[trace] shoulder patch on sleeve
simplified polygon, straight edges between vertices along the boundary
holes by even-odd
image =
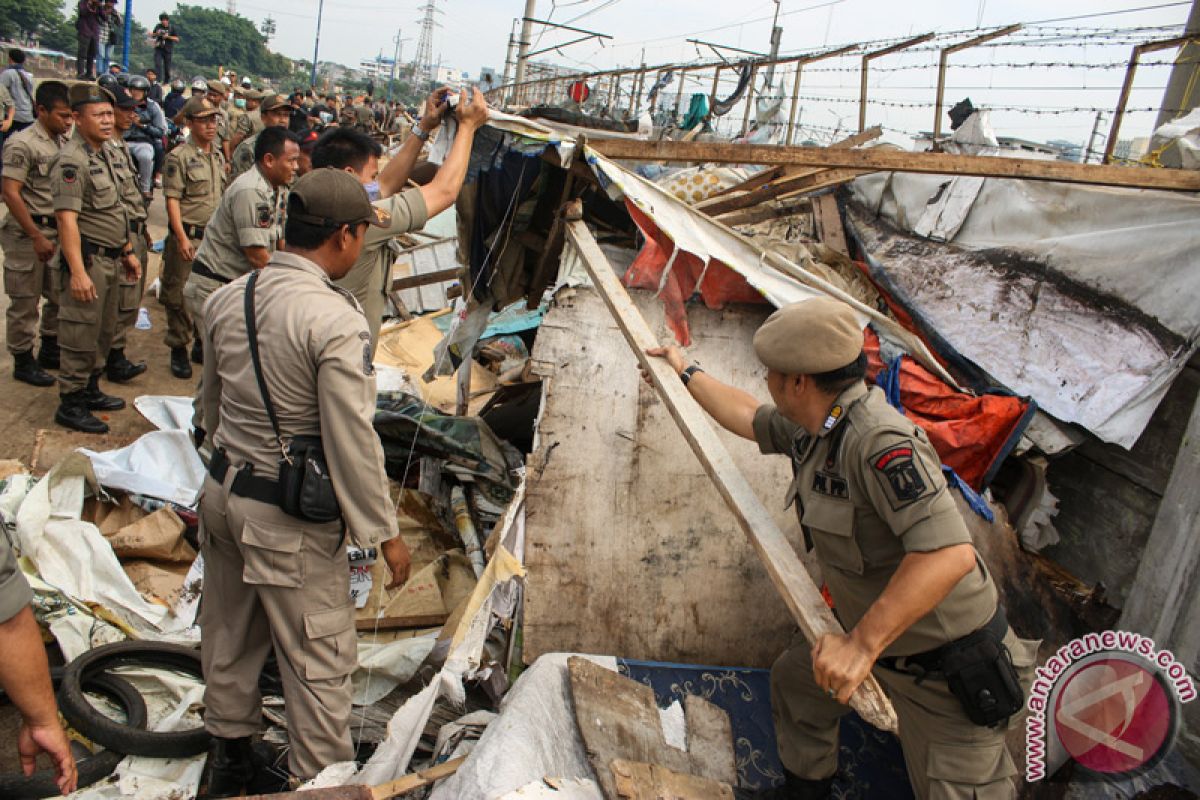
[[[64,183],[73,184],[77,179],[77,167],[73,164],[64,164],[60,171],[61,177]]]
[[[6,153],[8,165],[15,168],[25,167],[28,164],[24,153],[21,149],[14,147],[10,144],[8,153]]]
[[[272,218],[272,206],[268,203],[258,203],[255,208],[256,218],[255,216],[257,226],[264,228],[270,227]]]
[[[883,489],[893,511],[898,511],[933,492],[934,486],[911,441],[896,443],[872,455],[868,461],[873,473]]]
[[[178,162],[174,159],[168,159],[166,163],[166,177],[174,177],[178,174],[179,168]]]

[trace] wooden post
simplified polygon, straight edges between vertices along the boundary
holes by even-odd
[[[659,98],[661,91],[656,91],[650,102],[649,112],[653,116],[656,111]],[[654,84],[657,86],[663,72],[657,71]]]
[[[746,108],[743,119],[741,131],[741,135],[745,136],[748,131],[750,117],[754,102],[755,90],[755,82],[759,65],[756,61],[752,66],[749,79],[746,96]]]
[[[797,116],[798,97],[801,83],[802,70],[805,65],[826,59],[843,55],[852,50],[857,48],[856,44],[819,54],[801,58],[796,61],[796,73],[794,81],[788,125],[785,140],[785,145],[792,145],[794,124]]]
[[[826,634],[845,633],[792,547],[739,470],[703,412],[665,360],[646,356],[646,349],[658,346],[658,342],[584,223],[576,220],[567,225],[567,232],[594,284],[640,364],[650,377],[659,396],[760,557],[773,584],[785,602],[807,640],[814,643]],[[869,676],[852,697],[850,704],[863,718],[881,730],[896,731],[897,721],[890,702],[874,678]]]
[[[719,82],[723,67],[718,66],[715,70],[710,95],[710,109],[716,106],[719,88]]]
[[[937,90],[934,117],[933,138],[936,143],[941,131],[941,120],[944,101],[946,71],[949,55],[956,52],[1014,33],[1022,28],[1022,24],[1015,24],[942,49],[940,53]]]
[[[678,84],[676,100],[673,113],[677,123],[680,112],[683,93],[684,93],[684,83],[687,71],[681,69],[678,74]]]
[[[935,37],[934,32],[920,36],[915,37],[883,49],[863,54],[860,73],[860,88],[859,131],[863,131],[866,127],[866,114],[868,91],[868,76],[869,64],[873,60],[928,41]]]
[[[1113,154],[1138,65],[1141,55],[1150,52],[1178,47],[1196,39],[1196,36],[1184,36],[1170,39],[1136,45],[1132,50],[1124,80],[1115,110],[1108,138],[1106,142],[1102,163],[1109,164]]]

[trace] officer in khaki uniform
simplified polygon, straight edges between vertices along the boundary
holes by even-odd
[[[186,350],[193,334],[193,321],[184,303],[184,286],[191,271],[192,262],[209,220],[216,211],[226,184],[226,170],[223,156],[215,144],[218,109],[202,97],[193,97],[180,110],[191,131],[190,139],[170,152],[166,158],[163,182],[169,229],[164,248],[159,298],[166,309],[167,326],[165,342],[170,349],[170,367],[175,378],[188,379],[193,375]]]
[[[246,102],[246,111],[238,117],[234,124],[231,142],[231,147],[235,153],[238,146],[246,139],[260,132],[265,126],[261,112],[261,103],[267,97],[273,96],[272,94],[251,89],[245,89],[242,94]]]
[[[142,267],[139,275],[134,281],[122,275],[120,282],[117,318],[112,343],[106,361],[105,376],[114,383],[126,383],[147,370],[145,361],[132,362],[125,355],[128,331],[135,325],[144,291],[151,241],[147,226],[147,206],[138,184],[136,165],[123,134],[133,126],[138,114],[138,102],[120,85],[110,90],[114,97],[116,134],[105,144],[122,154],[116,165],[120,182],[119,193],[128,213],[130,222],[130,234],[134,247],[134,253]]]
[[[51,166],[52,198],[58,226],[62,265],[59,296],[60,404],[54,419],[63,426],[88,433],[106,433],[109,427],[89,412],[122,410],[125,401],[101,392],[98,380],[106,361],[116,324],[120,273],[136,281],[141,269],[130,235],[130,217],[120,194],[122,170],[127,168],[117,150],[104,145],[114,132],[113,96],[95,83],[74,84],[69,91],[76,129]]]
[[[257,130],[236,145],[232,156],[230,174],[232,180],[254,167],[254,150],[258,135],[266,127],[288,127],[291,109],[285,97],[278,95],[268,95],[262,102],[258,110],[261,124]]]
[[[783,798],[829,798],[837,765],[838,721],[848,710],[846,703],[867,675],[874,675],[890,696],[899,720],[899,733],[913,790],[918,798],[1015,798],[1015,766],[1004,744],[1005,722],[990,727],[973,723],[941,671],[944,647],[978,634],[1002,642],[1012,657],[1006,673],[1027,692],[1038,643],[1018,639],[1006,622],[993,580],[979,557],[942,474],[940,459],[923,431],[890,406],[880,388],[866,386],[861,324],[850,306],[827,297],[790,305],[773,313],[754,336],[755,353],[768,370],[766,383],[775,405],[761,405],[754,397],[687,366],[676,347],[648,351],[668,359],[699,404],[726,429],[757,442],[762,453],[790,456],[795,474],[785,501],[794,505],[847,635],[826,635],[812,648],[801,637],[772,667],[772,703],[780,755],[788,782],[772,795]],[[1006,721],[1014,723],[1022,698],[1013,699],[1017,709]]]
[[[3,193],[9,212],[0,233],[0,244],[4,251],[4,282],[9,301],[6,317],[6,343],[15,360],[14,378],[36,386],[49,386],[55,384],[55,378],[44,370],[59,367],[58,318],[57,230],[51,193],[50,166],[66,140],[72,122],[67,85],[57,81],[42,81],[35,95],[36,120],[32,126],[8,137],[3,150]],[[45,303],[40,312],[41,348],[35,361],[32,353],[39,320],[39,306],[44,298]]]
[[[294,177],[299,157],[298,136],[283,128],[273,127],[264,130],[256,142],[256,163],[254,168],[240,176],[230,184],[205,229],[205,234],[196,252],[184,290],[184,296],[188,311],[197,325],[198,333],[203,337],[203,307],[208,298],[216,289],[257,268],[263,267],[282,236],[282,224],[288,186]],[[197,386],[193,421],[198,439],[203,437],[203,376]],[[202,361],[201,338],[192,352]]]
[[[220,110],[218,121],[217,140],[218,146],[228,163],[232,153],[230,142],[232,134],[228,115],[224,109],[228,88],[224,83],[218,80],[207,80],[206,85],[206,95],[208,100]]]
[[[280,450],[253,367],[245,306],[247,276],[215,291],[205,309],[204,405],[214,453],[200,504],[201,546],[204,559],[205,602],[200,613],[207,730],[217,737],[209,758],[206,797],[231,796],[253,787],[256,762],[248,738],[260,728],[262,707],[256,679],[273,645],[279,664],[291,733],[289,765],[293,777],[306,780],[331,763],[354,758],[350,734],[351,674],[356,664],[354,609],[349,594],[346,546],[380,547],[396,587],[408,577],[409,555],[398,530],[387,486],[382,449],[373,427],[375,383],[365,322],[353,296],[331,284],[355,262],[367,225],[379,222],[358,180],[338,170],[317,170],[297,180],[289,199],[285,244],[256,276],[254,317],[263,375],[282,437],[319,435],[342,518],[321,525],[288,515],[277,505]]]

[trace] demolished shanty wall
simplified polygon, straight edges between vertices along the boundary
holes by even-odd
[[[591,288],[562,291],[543,321],[533,353],[534,367],[546,381],[537,442],[527,466],[527,590],[524,613],[524,658],[528,664],[541,654],[558,651],[604,653],[649,660],[767,667],[785,646],[795,626],[741,530],[654,391],[641,380],[634,357],[600,297]],[[723,311],[689,308],[694,340],[688,355],[723,380],[765,393],[764,370],[749,350],[753,333],[772,308],[731,305]],[[804,552],[794,510],[783,508],[782,496],[792,476],[786,459],[761,457],[755,444],[722,431],[718,432],[739,467],[798,552]],[[649,292],[633,291],[630,296],[664,343],[670,341],[661,303]]]

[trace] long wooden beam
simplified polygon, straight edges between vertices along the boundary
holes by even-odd
[[[815,643],[824,634],[844,632],[792,547],[733,461],[701,409],[665,361],[646,355],[646,349],[658,346],[657,340],[583,222],[574,221],[567,224],[567,233],[597,289],[639,362],[652,379],[655,389],[764,564],[768,574],[808,641]],[[866,720],[882,730],[896,731],[897,721],[890,702],[875,679],[869,676],[851,698],[851,706]]]
[[[1080,164],[1070,162],[913,152],[876,148],[861,150],[855,149],[736,144],[721,142],[646,141],[633,139],[596,139],[589,141],[591,149],[611,159],[681,162],[733,163],[800,166],[994,177],[1200,192],[1200,171],[1189,170]]]

